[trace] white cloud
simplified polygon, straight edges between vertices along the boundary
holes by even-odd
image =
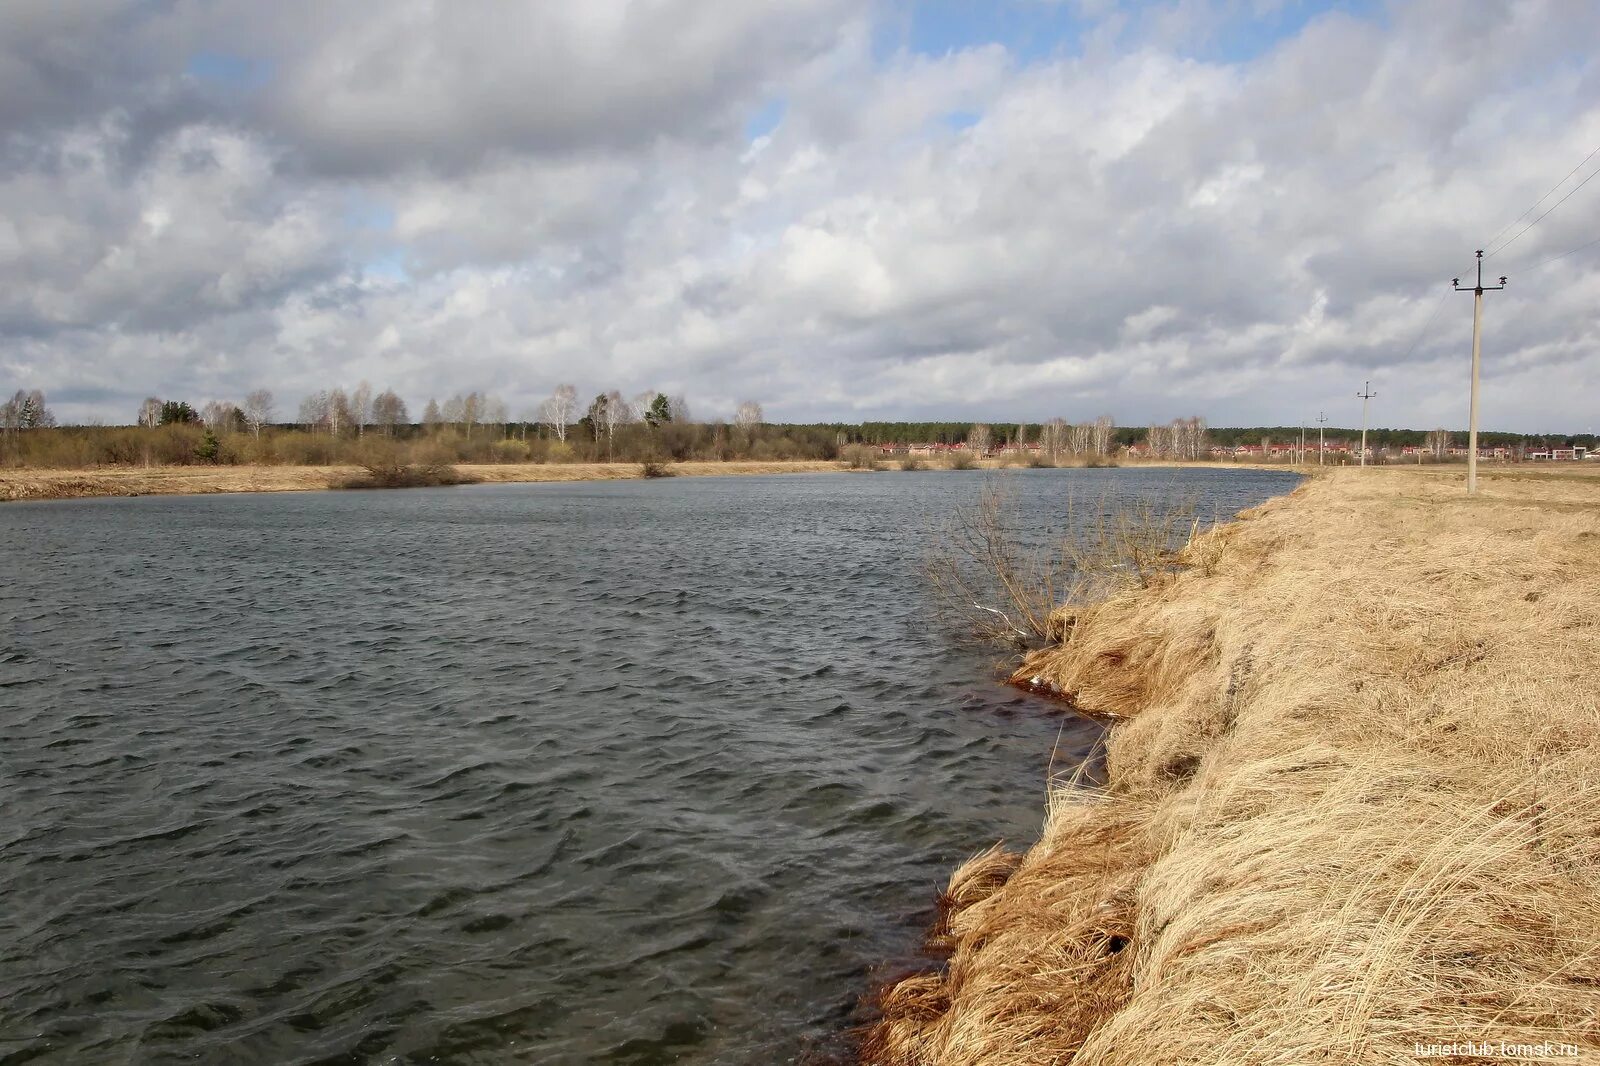
[[[1446,4],[1406,5],[1369,20],[1331,13],[1242,60],[1189,48],[1171,26],[1211,27],[1213,43],[1249,11],[1237,5],[1180,4],[1167,19],[1108,10],[1080,53],[1030,62],[983,41],[938,58],[878,51],[867,15],[834,0],[756,6],[658,2],[508,6],[415,2],[384,6],[177,5],[123,24],[119,59],[92,71],[101,24],[30,5],[24,47],[0,46],[0,85],[26,88],[34,107],[0,106],[0,376],[48,390],[68,417],[127,418],[148,391],[203,400],[269,384],[288,403],[304,390],[365,377],[420,402],[459,389],[488,388],[524,412],[555,383],[686,392],[709,415],[752,395],[776,418],[939,416],[1007,419],[1111,413],[1130,424],[1199,411],[1218,423],[1292,423],[1321,409],[1348,422],[1361,379],[1377,382],[1376,421],[1422,426],[1463,420],[1466,301],[1437,306],[1449,277],[1469,270],[1471,253],[1600,142],[1600,63],[1579,46],[1600,36],[1600,12],[1546,0],[1494,9],[1481,35]],[[1493,261],[1514,283],[1489,306],[1485,424],[1510,428],[1590,429],[1600,250],[1536,271],[1520,270],[1600,234],[1600,179]],[[236,55],[239,84],[185,69],[196,51]],[[752,145],[744,123],[777,99],[783,121]]]

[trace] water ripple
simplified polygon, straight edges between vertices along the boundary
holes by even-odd
[[[1039,827],[1048,754],[1088,750],[1094,729],[1063,724],[1053,710],[991,684],[987,657],[956,651],[928,628],[916,567],[923,530],[981,484],[983,475],[903,475],[504,486],[400,493],[161,498],[5,505],[0,526],[0,916],[0,1063],[780,1063],[838,1036],[873,968],[909,955],[949,866],[1000,837],[1026,841]],[[1230,512],[1286,487],[1272,475],[1026,471],[1041,519],[1069,491],[1154,492],[1179,478]]]

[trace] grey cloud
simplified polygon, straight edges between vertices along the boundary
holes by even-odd
[[[773,74],[830,48],[852,9],[840,0],[793,0],[777,5],[666,0],[645,4],[600,0],[578,4],[507,4],[483,0],[453,0],[449,3],[335,4],[346,17],[326,25],[309,48],[287,50],[277,58],[276,75],[261,104],[266,122],[319,168],[347,174],[375,174],[417,164],[456,175],[491,157],[632,149],[668,138],[707,143],[735,132]]]
[[[183,55],[132,26],[124,56],[90,79],[34,80],[41,104],[20,112],[0,179],[0,376],[61,393],[72,417],[131,418],[95,389],[219,398],[267,384],[289,405],[304,391],[365,377],[420,401],[460,389],[487,388],[524,413],[554,384],[686,391],[706,415],[754,395],[774,418],[1080,416],[1110,411],[1127,423],[1203,412],[1217,422],[1289,422],[1324,405],[1337,421],[1365,375],[1377,381],[1388,423],[1460,423],[1465,304],[1444,306],[1423,332],[1448,276],[1469,270],[1471,249],[1537,197],[1600,140],[1599,64],[1572,46],[1600,35],[1600,14],[1554,1],[1497,9],[1492,43],[1480,44],[1447,4],[1397,6],[1383,24],[1332,13],[1249,62],[1198,59],[1136,19],[1107,45],[1029,65],[991,46],[934,58],[875,54],[864,17],[832,0],[781,5],[531,5],[486,24],[486,4],[264,5],[144,6],[182,48],[247,51],[271,77],[231,92],[182,75]],[[1600,232],[1600,179],[1502,256],[1514,288],[1491,305],[1485,418],[1496,427],[1582,427],[1595,374],[1581,357],[1599,342],[1600,254],[1520,275],[1518,271]],[[757,105],[779,96],[787,111],[772,135],[748,145],[739,128]],[[1212,20],[1237,18],[1238,6],[1189,6]],[[964,129],[942,122],[952,109],[982,116]]]

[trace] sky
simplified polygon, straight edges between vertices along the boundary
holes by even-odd
[[[1488,248],[1486,276],[1510,275],[1509,288],[1485,295],[1482,427],[1527,432],[1600,430],[1600,194],[1600,70],[1600,5],[1560,0],[1316,3],[1293,0],[766,0],[0,0],[0,391],[41,388],[61,421],[128,423],[146,395],[202,403],[268,387],[286,420],[307,392],[362,382],[398,391],[418,413],[429,398],[480,389],[528,418],[554,387],[683,394],[697,418],[730,417],[740,400],[760,401],[769,421],[1089,419],[1107,413],[1126,426],[1200,414],[1214,425],[1360,424],[1360,390],[1371,381],[1374,426],[1465,427],[1473,299],[1449,289]]]

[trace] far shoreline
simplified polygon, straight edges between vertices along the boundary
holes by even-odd
[[[69,468],[0,468],[0,503],[161,495],[199,495],[343,490],[365,491],[349,484],[365,473],[359,466],[238,465],[224,466],[180,466]],[[636,462],[584,463],[454,464],[463,484],[546,483],[645,479],[644,465]],[[696,460],[663,464],[665,476],[748,476],[788,474],[902,472],[898,460],[887,457],[872,467],[856,466],[845,460],[717,461]],[[989,457],[973,464],[969,470],[1082,469],[1205,469],[1239,471],[1276,471],[1304,476],[1339,469],[1337,465],[1151,460],[1076,461],[1068,459],[1040,467]],[[914,469],[918,471],[959,473],[963,470],[937,461],[922,461]]]

